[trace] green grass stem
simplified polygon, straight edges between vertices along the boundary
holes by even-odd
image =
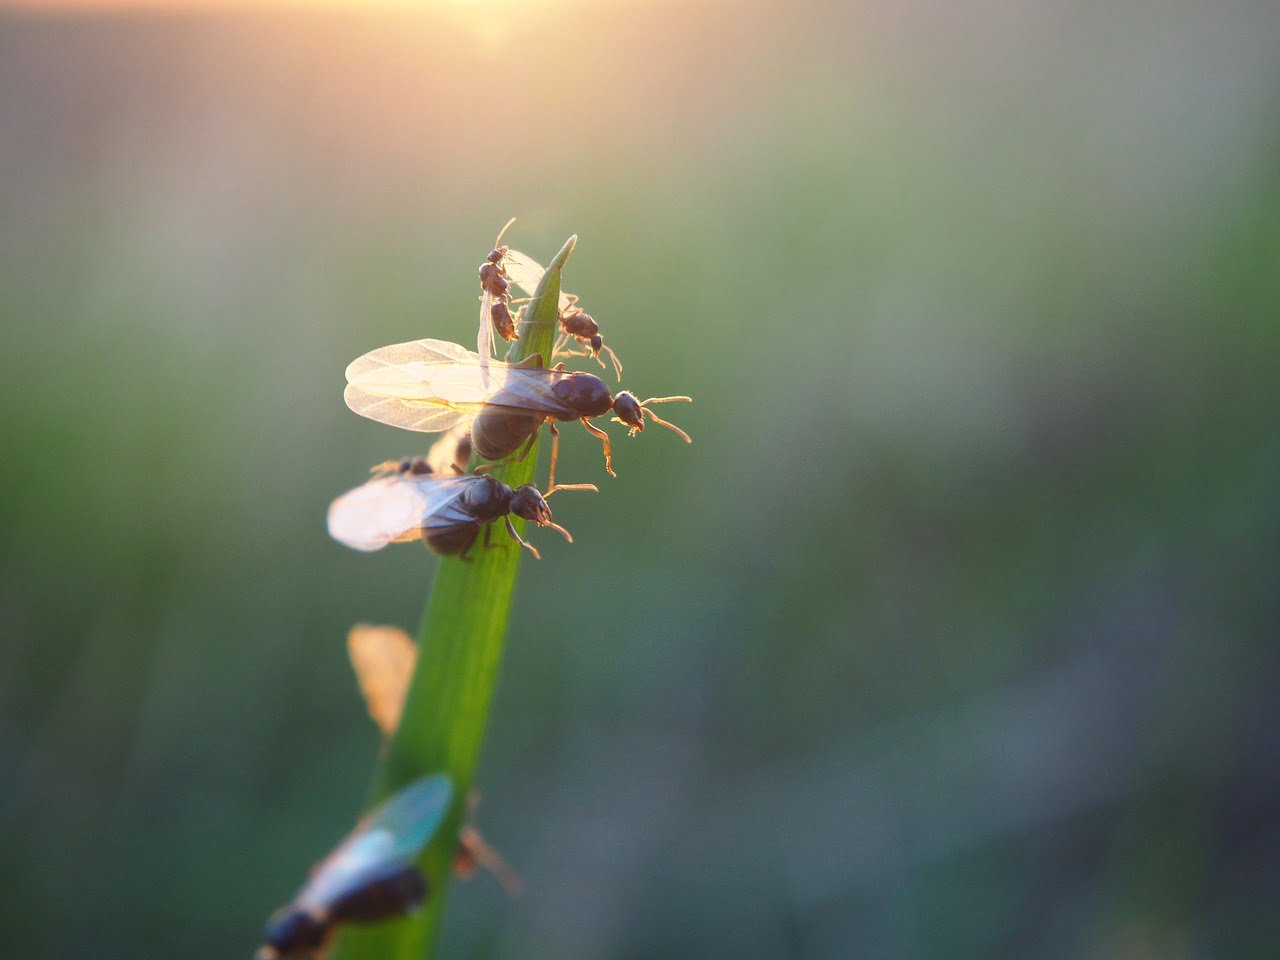
[[[500,526],[494,532],[494,549],[474,549],[470,562],[448,557],[441,561],[427,601],[419,635],[420,654],[400,722],[375,776],[371,805],[423,774],[445,772],[454,780],[454,800],[445,822],[420,859],[432,889],[424,909],[403,920],[344,931],[333,951],[334,960],[418,960],[432,955],[439,936],[457,842],[483,739],[502,654],[517,571],[524,551],[510,541]],[[537,352],[548,362],[557,329],[561,271],[577,241],[571,236],[548,267],[533,300],[526,307],[519,338],[508,360],[515,363]],[[526,459],[494,469],[494,476],[513,488],[534,480],[539,444],[537,440]],[[523,537],[524,520],[514,521]]]

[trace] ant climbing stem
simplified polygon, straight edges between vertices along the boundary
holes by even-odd
[[[557,318],[562,330],[552,352],[554,356],[593,357],[603,370],[607,368],[600,354],[606,353],[620,382],[623,366],[617,354],[605,344],[597,321],[579,305],[580,299],[576,294],[562,292],[559,300]],[[521,252],[508,249],[504,263],[504,276],[528,294],[534,294],[545,272],[542,266]],[[583,352],[565,349],[571,340],[576,340]],[[508,303],[525,303],[533,297],[508,300]]]
[[[688,396],[652,397],[642,403],[626,389],[613,394],[601,378],[590,373],[545,367],[536,353],[515,364],[488,360],[449,342],[425,339],[381,348],[354,360],[347,368],[348,387],[343,397],[352,411],[390,425],[427,433],[444,431],[465,421],[470,422],[473,451],[486,461],[504,461],[519,450],[516,460],[526,457],[533,437],[544,424],[578,421],[603,444],[607,470],[612,476],[612,446],[604,432],[587,421],[613,413],[634,434],[644,430],[646,414],[687,442],[692,442],[685,431],[654,413],[652,407],[663,403],[692,401]]]
[[[502,237],[515,220],[514,216],[501,229],[485,261],[480,265],[478,273],[482,290],[477,345],[477,353],[486,362],[494,351],[494,334],[508,341],[519,339],[509,308],[510,296],[505,260],[510,248],[501,244]]]

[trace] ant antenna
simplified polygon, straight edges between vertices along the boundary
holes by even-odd
[[[516,221],[516,217],[511,217],[502,228],[494,242],[494,249],[498,249],[503,236],[509,227]]]
[[[544,499],[548,498],[554,493],[560,491],[574,491],[599,492],[598,488],[593,484],[585,483],[587,484],[562,484],[556,485],[547,490],[544,495]]]
[[[621,376],[623,369],[622,364],[614,351],[606,345],[602,345],[601,349],[608,354],[614,368],[617,380],[621,383]]]
[[[549,521],[540,526],[546,526],[556,530],[563,535],[567,542],[572,543],[573,541],[572,535],[562,526],[553,522]]]
[[[648,406],[658,404],[672,402],[692,402],[692,398],[685,396],[675,396],[671,397],[650,398],[638,405],[654,422],[667,428],[674,432],[688,443],[692,442],[688,434],[680,428],[656,415]]]

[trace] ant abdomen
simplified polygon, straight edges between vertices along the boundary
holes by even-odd
[[[384,875],[373,879],[347,895],[334,901],[329,910],[329,919],[333,922],[373,922],[402,915],[421,905],[427,895],[427,885],[424,877],[417,867],[396,865],[388,868]],[[476,537],[472,529],[472,541]]]
[[[583,340],[588,340],[599,335],[599,328],[597,322],[588,314],[580,310],[567,314],[562,319],[562,326],[566,333]]]
[[[481,457],[490,460],[500,460],[515,452],[543,422],[544,416],[517,414],[499,410],[486,409],[474,418],[471,428],[471,438],[474,449]]]
[[[424,532],[424,539],[429,549],[440,555],[449,556],[459,555],[467,553],[475,542],[479,533],[480,525],[468,523]]]

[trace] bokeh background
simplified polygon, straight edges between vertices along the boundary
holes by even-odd
[[[565,284],[584,295],[641,395],[692,392],[698,403],[670,413],[696,437],[691,448],[659,430],[620,444],[617,481],[603,478],[597,443],[570,430],[562,476],[604,488],[553,504],[577,543],[542,535],[543,563],[525,562],[481,772],[483,826],[528,884],[514,903],[487,877],[453,889],[443,956],[479,958],[1271,958],[1280,950],[1280,429],[1280,9],[1273,3],[868,3],[822,6],[531,1],[135,10],[5,10],[0,23],[0,949],[9,956],[244,958],[310,863],[347,829],[367,790],[378,744],[345,661],[345,630],[359,620],[415,627],[436,561],[410,546],[363,557],[326,539],[324,508],[377,461],[423,450],[424,441],[353,417],[341,403],[343,365],[366,348],[416,337],[474,338],[476,267],[505,218],[519,216],[510,242],[544,260],[578,232]]]

